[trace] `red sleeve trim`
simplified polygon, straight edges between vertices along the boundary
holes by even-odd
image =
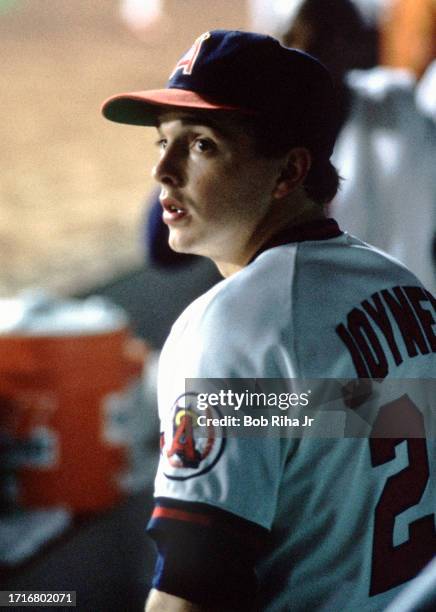
[[[152,514],[152,519],[164,518],[165,519],[171,519],[204,525],[205,526],[210,526],[212,522],[211,517],[204,514],[197,513],[179,510],[180,509],[161,507],[161,506],[155,508]]]

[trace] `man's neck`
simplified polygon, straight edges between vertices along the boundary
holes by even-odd
[[[265,218],[259,224],[244,247],[242,252],[231,261],[223,261],[213,260],[222,276],[226,278],[234,274],[244,268],[247,264],[251,262],[256,253],[277,234],[287,228],[296,228],[317,221],[325,219],[325,214],[322,206],[309,199],[304,192],[294,195],[292,201],[278,201],[273,204]]]

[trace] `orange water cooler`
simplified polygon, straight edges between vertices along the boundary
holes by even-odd
[[[65,507],[76,513],[102,510],[113,505],[125,495],[119,480],[128,468],[128,442],[123,434],[123,422],[128,416],[126,409],[129,389],[141,375],[141,363],[130,360],[126,349],[132,338],[123,312],[100,297],[81,301],[58,301],[40,297],[24,304],[19,300],[0,300],[0,386],[0,425],[3,435],[14,441],[16,462],[16,502],[18,506],[33,508]]]

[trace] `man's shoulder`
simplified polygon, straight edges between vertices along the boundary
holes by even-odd
[[[227,343],[232,340],[240,342],[242,337],[259,338],[260,330],[270,333],[273,328],[279,334],[279,329],[288,323],[288,317],[293,289],[294,256],[295,245],[288,245],[292,248],[278,247],[264,252],[254,261],[237,273],[217,284],[189,305],[173,326],[173,337],[183,334],[202,343],[216,344]]]
[[[270,249],[260,254],[254,261],[237,273],[222,282],[216,292],[210,294],[204,309],[204,317],[208,319],[210,315],[221,320],[241,324],[267,315],[270,320],[272,311],[276,313],[288,303],[293,288],[296,245],[289,244]]]
[[[226,331],[255,334],[257,330],[274,328],[277,332],[282,326],[287,326],[298,310],[303,315],[307,308],[308,301],[314,294],[327,296],[331,294],[337,298],[337,288],[348,298],[350,293],[361,295],[364,286],[368,291],[368,279],[370,274],[372,288],[402,285],[420,285],[419,280],[400,262],[386,253],[345,232],[341,237],[328,241],[293,243],[269,249],[260,254],[253,262],[239,272],[220,282],[190,304],[175,324],[175,328],[195,330],[202,334],[218,336]]]

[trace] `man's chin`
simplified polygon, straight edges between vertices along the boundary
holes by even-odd
[[[173,237],[170,235],[168,242],[169,247],[176,253],[185,254],[197,254],[194,249],[192,245],[190,245],[187,241],[183,240],[177,239],[177,237]]]
[[[169,247],[176,253],[190,255],[196,255],[206,257],[210,257],[210,250],[208,236],[188,235],[188,232],[184,231],[177,231],[171,229],[168,240]]]

